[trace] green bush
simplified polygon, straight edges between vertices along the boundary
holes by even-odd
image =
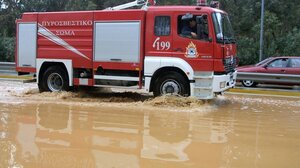
[[[259,43],[260,42],[252,38],[245,36],[242,37],[238,37],[237,40],[238,50],[237,54],[239,59],[239,65],[248,65],[257,63],[259,59],[258,57],[259,53],[258,54],[259,48],[258,49]]]
[[[13,37],[0,37],[0,61],[3,62],[14,62],[15,46],[15,38]]]

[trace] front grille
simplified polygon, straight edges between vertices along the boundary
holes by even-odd
[[[224,68],[226,72],[226,73],[233,72],[234,72],[237,64],[237,58],[232,56],[232,57],[227,58],[223,60]]]

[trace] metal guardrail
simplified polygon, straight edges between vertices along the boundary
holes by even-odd
[[[11,74],[16,73],[15,68],[15,63],[13,62],[0,62],[0,73],[9,74]]]
[[[269,82],[284,83],[288,83],[293,84],[300,85],[300,73],[299,75],[289,74],[278,74],[262,73],[258,73],[242,72],[238,72],[237,75],[237,80],[241,81],[242,80],[251,80],[257,82]]]
[[[251,80],[257,82],[268,82],[285,83],[289,83],[293,84],[300,85],[300,73],[299,75],[285,74],[278,74],[262,73],[258,73],[242,72],[238,72],[237,75],[237,79],[238,81],[245,80]],[[9,74],[14,74],[16,73],[15,68],[15,62],[0,62],[0,73]]]

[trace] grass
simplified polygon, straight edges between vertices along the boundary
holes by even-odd
[[[17,76],[5,75],[1,75],[0,73],[0,78],[5,79],[14,79],[25,80],[29,80],[34,78],[31,76]]]
[[[246,89],[232,88],[234,89],[230,89],[229,92],[236,93],[242,93],[259,94],[272,95],[289,96],[293,96],[300,97],[300,92],[298,91],[290,91],[274,90],[262,90]]]

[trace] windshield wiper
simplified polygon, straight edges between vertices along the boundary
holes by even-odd
[[[233,44],[237,43],[236,42],[236,39],[234,38],[229,38],[229,41]]]
[[[226,37],[222,39],[222,41],[226,44],[231,44],[232,42],[231,38],[229,38],[225,36]],[[223,40],[224,40],[225,41],[223,41]]]
[[[224,37],[226,38],[218,38],[217,41],[219,43],[231,44],[235,44],[236,43],[236,39],[234,38],[230,38]]]

